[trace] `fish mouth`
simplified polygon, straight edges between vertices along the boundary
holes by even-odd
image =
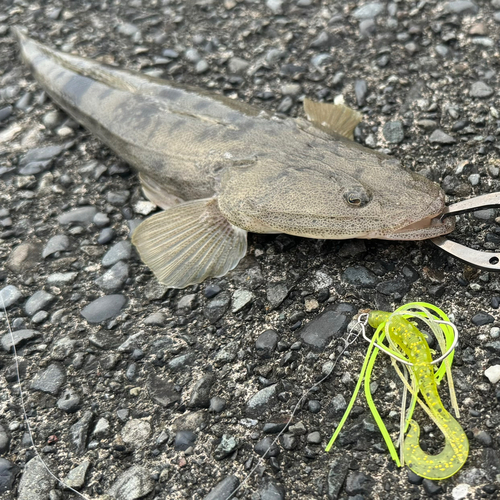
[[[436,215],[427,217],[416,222],[412,223],[397,230],[392,233],[380,236],[379,239],[396,240],[422,240],[429,239],[447,234],[453,231],[455,227],[455,218],[453,217],[442,218],[442,213]]]

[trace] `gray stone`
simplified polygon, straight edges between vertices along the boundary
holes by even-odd
[[[429,138],[430,143],[433,144],[447,145],[456,143],[456,140],[452,137],[441,130],[436,128]]]
[[[282,59],[286,56],[286,52],[280,49],[273,48],[269,50],[268,50],[265,55],[265,60],[268,65],[273,66],[275,65]]]
[[[95,300],[86,306],[84,308],[81,312],[82,316],[90,323],[99,323],[117,316],[125,305],[127,300],[122,294],[114,294],[112,295],[106,295]]]
[[[32,316],[31,321],[35,324],[39,324],[43,322],[47,319],[49,315],[47,311],[42,310],[40,311],[39,311]]]
[[[182,369],[188,368],[196,359],[195,353],[189,352],[190,353],[183,354],[175,357],[168,362],[168,368],[173,371],[178,371]]]
[[[12,334],[9,332],[3,335],[1,339],[1,344],[3,349],[8,352],[12,350],[13,345],[18,349],[30,341],[41,335],[40,333],[34,330],[30,329],[24,329],[22,330],[18,330],[12,331]]]
[[[107,227],[102,229],[97,240],[98,244],[103,245],[107,244],[112,241],[115,237],[116,233],[114,229],[110,227]],[[95,222],[95,218],[94,216],[94,220]]]
[[[4,454],[5,453],[9,450],[10,442],[10,436],[8,431],[6,427],[1,424],[0,425],[0,454]],[[0,494],[2,491],[0,487],[0,489]]]
[[[121,260],[128,260],[131,255],[132,247],[130,241],[124,240],[113,245],[104,256],[102,260],[102,265],[109,268]]]
[[[468,178],[469,182],[472,186],[476,186],[479,185],[480,181],[480,175],[476,173],[477,174],[470,174]]]
[[[390,121],[385,124],[383,128],[383,135],[387,142],[395,144],[401,143],[404,139],[404,132],[403,125],[401,121]]]
[[[230,303],[230,296],[226,293],[220,293],[208,302],[207,306],[205,308],[204,313],[208,320],[213,324],[217,322],[226,312],[229,307]]]
[[[156,376],[152,375],[148,380],[147,386],[148,392],[153,400],[164,407],[171,407],[181,400],[181,393],[177,389],[175,384]]]
[[[238,74],[242,73],[248,68],[249,64],[249,62],[237,57],[233,57],[229,60],[228,64],[228,68],[230,73],[234,74]]]
[[[110,191],[106,193],[106,199],[111,205],[120,207],[124,205],[127,201],[130,196],[130,191],[126,190],[121,190],[123,191]]]
[[[472,40],[471,40],[473,44],[478,45],[489,48],[494,47],[495,43],[493,39],[489,37],[480,36],[478,37],[473,37]]]
[[[194,309],[195,309],[197,297],[196,294],[188,294],[183,297],[178,301],[177,306],[177,310],[181,312],[184,311],[190,311]]]
[[[43,290],[39,290],[32,295],[27,301],[24,307],[25,312],[28,316],[32,316],[39,311],[44,309],[48,307],[56,298],[56,297],[49,293]]]
[[[470,90],[470,95],[471,97],[482,98],[486,98],[491,96],[494,92],[494,90],[489,86],[485,83],[481,81],[478,81],[473,83]]]
[[[61,214],[58,218],[58,222],[63,225],[76,224],[88,224],[92,223],[93,219],[97,212],[97,208],[90,206],[84,206]]]
[[[218,396],[215,396],[210,399],[209,411],[212,412],[216,413],[220,413],[225,409],[227,404],[225,399]]]
[[[475,14],[478,12],[479,8],[475,3],[470,0],[456,0],[448,2],[444,5],[444,11],[455,14]]]
[[[37,175],[44,171],[48,170],[52,163],[52,160],[44,160],[46,161],[31,162],[27,165],[19,169],[18,171],[20,175],[28,176],[31,175]]]
[[[239,485],[239,480],[235,475],[231,475],[220,481],[202,500],[219,500],[232,498],[231,494]]]
[[[17,500],[49,500],[50,496],[50,492],[55,486],[56,480],[50,474],[43,463],[41,457],[35,457],[28,462],[24,470],[19,484]]]
[[[40,261],[41,251],[41,244],[34,242],[23,243],[14,248],[8,258],[6,265],[7,268],[16,273],[22,273],[38,265]]]
[[[445,45],[441,44],[437,44],[435,48],[436,53],[443,58],[445,58],[447,57],[449,53],[449,48]]]
[[[94,216],[93,221],[93,223],[98,227],[102,227],[106,226],[110,223],[110,219],[109,218],[106,214],[99,212]]]
[[[267,436],[258,441],[254,446],[254,450],[259,456],[267,458],[275,457],[279,455],[280,449],[277,443],[273,443],[274,439],[273,437]]]
[[[13,107],[11,106],[7,106],[0,109],[0,122],[4,121],[11,116],[13,109]]]
[[[238,441],[235,437],[225,434],[222,437],[221,441],[217,447],[214,452],[214,458],[217,460],[221,460],[225,458],[234,452],[238,447]]]
[[[211,388],[215,381],[215,376],[212,374],[207,374],[202,377],[195,383],[193,387],[188,405],[191,408],[208,408],[210,404],[210,392]]]
[[[269,386],[264,388],[259,391],[247,401],[246,406],[247,412],[251,415],[260,415],[265,408],[276,401],[276,384]]]
[[[337,500],[342,486],[344,483],[349,469],[348,467],[349,463],[345,456],[340,455],[334,458],[330,463],[329,470],[327,478],[327,496],[329,500]]]
[[[360,36],[363,38],[369,38],[373,36],[376,32],[376,24],[374,18],[369,18],[371,19],[364,19],[360,22],[359,27]]]
[[[6,493],[8,491],[12,490],[16,478],[19,472],[19,467],[12,462],[4,458],[0,458],[0,494]]]
[[[32,149],[20,159],[19,164],[20,167],[23,167],[33,162],[37,162],[51,160],[58,156],[66,147],[63,145],[53,145],[55,146],[50,146]]]
[[[289,112],[293,106],[293,99],[289,96],[285,96],[282,100],[278,106],[277,111],[279,113],[285,113],[285,114]]]
[[[195,68],[195,72],[198,74],[202,74],[206,72],[210,69],[210,67],[208,63],[205,59],[202,59],[196,63]]]
[[[41,391],[56,396],[66,380],[66,371],[61,365],[53,363],[47,367],[44,371],[38,372],[33,379],[31,386],[31,389],[35,391]]]
[[[47,277],[47,285],[52,286],[62,286],[70,284],[74,282],[78,274],[77,272],[67,272],[63,273],[53,273]]]
[[[342,280],[352,285],[363,288],[374,288],[379,281],[376,275],[372,272],[362,266],[356,266],[354,267],[348,267],[342,274]]]
[[[329,48],[331,40],[329,33],[326,31],[321,31],[318,36],[311,41],[310,46],[312,48],[318,49],[325,48]],[[315,67],[320,66],[328,61],[332,61],[332,57],[328,54],[320,54],[313,57],[311,61]],[[319,57],[323,60],[314,62],[315,57]]]
[[[127,263],[120,261],[115,264],[103,275],[94,282],[104,291],[110,293],[118,291],[122,289],[124,285],[128,278],[129,271]]]
[[[195,444],[197,437],[195,433],[189,430],[180,430],[176,432],[174,444],[174,449],[177,451],[185,451],[190,448]]]
[[[296,83],[289,83],[291,84],[286,84],[281,87],[281,93],[285,96],[289,96],[296,97],[301,93],[302,89],[300,84]]]
[[[393,295],[401,297],[407,293],[410,289],[410,285],[401,278],[395,278],[397,279],[390,280],[380,283],[376,286],[376,290],[384,295]]]
[[[144,420],[136,419],[131,419],[126,423],[121,432],[121,436],[125,444],[138,448],[142,447],[146,442],[150,436],[151,432],[151,427],[150,423]]]
[[[65,484],[70,487],[77,489],[81,488],[84,484],[85,480],[85,476],[88,468],[90,466],[90,462],[86,460],[76,467],[71,470],[68,474],[64,480]]]
[[[374,480],[369,476],[361,472],[355,471],[351,471],[347,476],[345,486],[345,490],[349,495],[353,496],[358,494],[362,495],[367,494],[371,492],[374,484]]]
[[[487,324],[494,323],[495,320],[494,317],[487,313],[481,311],[477,313],[472,317],[472,323],[477,326],[482,326]]]
[[[109,495],[117,500],[137,500],[149,494],[154,488],[154,482],[151,476],[151,471],[143,467],[134,465],[122,473],[111,487],[108,492]]]
[[[255,346],[257,354],[260,358],[271,358],[272,354],[276,347],[279,337],[276,331],[271,329],[269,329],[260,334],[255,343]]]
[[[323,350],[333,338],[337,338],[343,334],[346,330],[347,326],[355,313],[356,309],[353,305],[344,303],[339,303],[328,309],[311,321],[302,330],[300,337],[307,345],[316,350]]]
[[[361,6],[356,9],[352,14],[353,17],[359,20],[370,19],[374,18],[384,11],[385,8],[383,4],[378,2],[371,2],[373,3],[368,3]]]
[[[59,400],[57,402],[57,407],[63,411],[67,413],[73,413],[79,410],[80,408],[81,399],[77,392],[70,388],[67,388],[63,393]]]
[[[60,111],[56,110],[54,111],[50,111],[45,114],[42,118],[42,121],[46,128],[50,130],[55,128],[59,125],[60,125],[63,119],[64,119],[64,116]]]
[[[92,412],[88,411],[84,413],[81,419],[71,426],[70,431],[70,439],[74,449],[77,454],[81,454],[85,451],[87,438],[89,430],[90,425],[93,417]]]
[[[194,64],[201,60],[201,56],[197,49],[193,48],[189,48],[191,49],[186,50],[184,54],[185,58],[190,62]]]
[[[144,320],[144,325],[151,326],[165,326],[167,320],[165,314],[162,312],[151,313],[148,317],[147,316]]]
[[[355,81],[355,93],[358,106],[363,107],[366,103],[366,99],[368,92],[368,87],[366,82],[367,81],[359,79]]]
[[[215,363],[219,365],[233,362],[237,357],[237,353],[240,347],[238,341],[234,341],[227,344],[218,351],[214,359]]]
[[[52,359],[62,361],[70,357],[74,353],[77,348],[82,346],[82,342],[78,340],[71,339],[68,337],[64,337],[57,340],[54,345],[52,349],[51,355]]]
[[[284,487],[276,482],[272,479],[267,479],[262,487],[259,492],[260,494],[260,500],[285,500],[285,491]]]
[[[321,442],[321,435],[319,431],[313,431],[308,434],[306,438],[307,442],[311,444],[320,444]]]
[[[232,313],[236,313],[242,310],[246,307],[251,304],[254,298],[254,294],[248,290],[239,289],[234,292],[232,300]]]
[[[122,34],[126,36],[132,37],[141,33],[139,27],[134,24],[126,22],[118,24],[117,29],[118,33]]]
[[[332,399],[331,405],[334,412],[336,413],[345,411],[347,407],[347,403],[343,395],[341,394],[336,394]]]
[[[285,299],[288,295],[289,291],[288,287],[283,283],[274,284],[269,286],[267,290],[267,299],[273,309],[278,307]]]
[[[266,0],[266,5],[275,15],[279,15],[283,13],[283,0]]]
[[[19,289],[13,285],[8,285],[0,290],[0,307],[5,307],[6,309],[10,307],[20,300],[23,296]]]
[[[69,239],[66,235],[56,235],[50,238],[42,252],[42,257],[45,258],[57,252],[64,251],[68,250],[70,244]]]

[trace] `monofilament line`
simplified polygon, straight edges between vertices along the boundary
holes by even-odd
[[[85,500],[90,500],[90,499],[65,483],[52,472],[42,458],[37,449],[34,440],[26,409],[22,388],[19,363],[15,341],[9,319],[7,313],[3,295],[0,294],[2,308],[4,312],[7,326],[10,335],[14,357],[20,400],[24,418],[30,439],[31,446],[37,458],[39,459],[46,470],[60,485],[78,495]]]
[[[277,435],[265,452],[258,460],[254,467],[247,473],[242,481],[224,500],[230,500],[248,481],[263,461],[268,453],[288,427],[292,421],[296,413],[304,400],[309,393],[324,382],[333,372],[339,360],[351,344],[353,344],[364,329],[364,319],[360,318],[355,325],[349,329],[348,336],[344,339],[335,339],[334,344],[339,340],[344,340],[344,345],[330,369],[320,380],[304,391],[302,395],[294,407],[290,416],[287,422],[281,431]]]

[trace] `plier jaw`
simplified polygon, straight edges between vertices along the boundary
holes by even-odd
[[[443,236],[440,236],[429,240],[446,252],[463,261],[476,267],[491,271],[500,271],[500,252],[488,252],[475,250],[450,240]],[[500,191],[479,196],[453,204],[445,208],[441,216],[441,220],[447,217],[489,208],[500,208]]]

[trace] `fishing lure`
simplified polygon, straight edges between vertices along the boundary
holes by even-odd
[[[328,445],[326,451],[330,450],[347,418],[356,398],[362,382],[365,381],[365,394],[372,413],[381,431],[392,457],[399,467],[406,463],[411,470],[420,476],[429,479],[445,479],[455,474],[464,464],[468,456],[469,446],[467,436],[455,418],[444,408],[437,390],[437,385],[446,373],[452,402],[457,419],[459,415],[451,373],[451,366],[457,338],[457,331],[444,313],[434,305],[423,303],[412,303],[401,307],[393,313],[378,311],[372,311],[364,315],[364,323],[359,321],[365,338],[364,325],[367,321],[376,331],[372,339],[353,396],[345,414]],[[393,364],[404,385],[403,403],[400,436],[400,458],[387,430],[376,408],[370,393],[370,378],[379,349],[393,357]],[[430,455],[423,451],[419,443],[420,430],[418,423],[411,418],[417,401],[445,436],[445,447],[438,455]],[[434,362],[426,338],[409,319],[417,318],[427,324],[436,337],[443,355]],[[395,362],[401,362],[410,376],[411,384]],[[411,393],[412,399],[405,417],[407,389]],[[441,366],[436,372],[433,367],[440,362]],[[386,338],[388,346],[382,343]],[[421,393],[424,401],[417,396]]]

